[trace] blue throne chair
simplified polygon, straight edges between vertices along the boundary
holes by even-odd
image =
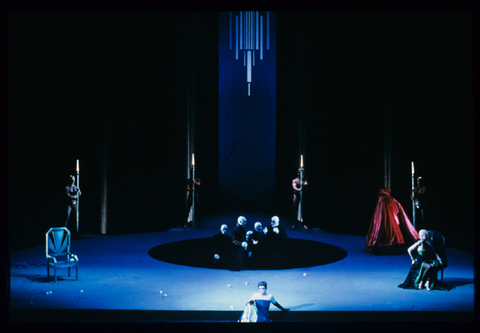
[[[57,283],[57,268],[68,268],[68,277],[70,277],[70,271],[71,267],[76,267],[76,280],[78,280],[78,257],[74,254],[70,252],[70,247],[71,243],[70,238],[70,231],[64,227],[57,227],[55,228],[51,228],[46,234],[46,249],[47,271],[48,278],[50,281],[50,267],[54,267],[54,278]]]
[[[435,251],[439,256],[442,261],[442,266],[440,269],[441,276],[441,280],[443,283],[444,271],[444,270],[448,265],[445,249],[445,238],[443,234],[441,232],[432,230],[427,230],[427,240],[429,240]]]

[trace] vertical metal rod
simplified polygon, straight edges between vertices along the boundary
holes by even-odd
[[[387,144],[388,146],[387,133],[387,129],[385,125],[384,140],[384,188],[388,188],[388,153]]]
[[[258,50],[259,48],[259,14],[257,10],[256,15],[256,20],[255,29],[256,33],[255,42],[255,49]]]
[[[270,48],[270,14],[271,13],[267,12],[267,44],[266,49],[269,50]]]
[[[301,155],[300,172],[300,196],[299,201],[300,218],[299,220],[301,224],[303,221],[303,208],[302,210],[303,184],[304,171],[303,162],[303,155]]]
[[[192,154],[192,228],[194,228],[195,224],[195,195],[195,165],[194,154]]]
[[[80,199],[79,190],[80,189],[79,182],[80,177],[79,164],[79,160],[77,159],[76,163],[77,181],[77,198],[76,217],[76,232],[78,235],[79,229],[79,197]]]
[[[411,175],[412,193],[412,222],[415,229],[415,200],[414,196],[415,182],[414,180],[415,176],[414,163],[412,160],[411,165]]]
[[[240,17],[236,16],[235,27],[235,59],[238,60],[239,42],[239,18]]]
[[[243,38],[244,40],[243,27],[243,12],[240,12],[240,17],[239,21],[240,25],[239,29],[240,35],[239,39],[240,41],[240,49],[241,51],[244,47],[244,43]]]
[[[230,12],[229,15],[229,48],[231,51],[232,47],[232,12]]]
[[[260,60],[263,60],[263,16],[261,16],[260,19]]]
[[[391,123],[390,108],[388,103],[386,103],[385,108],[384,134],[384,188],[391,188]]]

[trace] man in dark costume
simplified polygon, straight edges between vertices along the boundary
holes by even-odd
[[[245,269],[249,269],[248,270],[252,269],[252,255],[251,246],[250,246],[252,243],[250,238],[253,233],[254,232],[250,230],[246,232],[246,238],[247,246],[245,249],[246,253],[245,258]]]
[[[267,268],[272,269],[283,269],[287,267],[287,252],[286,246],[287,234],[285,228],[279,224],[279,220],[278,216],[274,216],[271,220],[271,226],[268,227],[265,238]]]
[[[301,170],[299,168],[297,178],[293,179],[292,183],[293,193],[293,223],[291,227],[293,229],[300,225],[304,229],[308,230],[308,226],[304,223],[303,214],[303,198],[301,203],[300,200],[300,196],[304,189],[304,186],[308,185],[307,179],[300,179],[301,174]]]
[[[265,266],[265,243],[264,245],[265,235],[264,230],[261,222],[256,222],[254,226],[254,231],[250,236],[248,242],[248,247],[252,254],[251,257],[251,269],[263,269]]]
[[[75,218],[76,215],[77,209],[77,201],[81,195],[81,193],[80,188],[75,185],[75,177],[72,175],[70,175],[70,184],[65,187],[66,200],[67,210],[67,215],[65,223],[65,227],[68,227],[68,223],[72,214]],[[71,213],[73,212],[74,214]]]
[[[212,239],[212,250],[214,255],[213,262],[213,267],[217,269],[229,269],[229,263],[232,250],[232,244],[231,237],[227,234],[228,230],[228,226],[224,223],[220,228],[220,232],[214,235]]]
[[[426,191],[426,187],[420,185],[420,181],[423,177],[417,177],[417,186],[412,191],[411,200],[414,200],[416,213],[416,217],[420,217],[415,221],[415,226],[417,230],[426,229],[427,227],[425,219],[425,209],[427,200]]]
[[[201,227],[200,209],[199,202],[198,188],[201,184],[201,180],[198,178],[193,179],[193,167],[190,171],[190,177],[187,181],[187,189],[188,193],[187,202],[186,206],[187,206],[186,212],[187,214],[187,220],[184,226],[185,229],[189,223],[191,224],[194,218],[198,227]],[[193,205],[192,205],[194,197],[195,201],[195,212],[192,211]]]
[[[248,244],[246,241],[246,232],[244,227],[247,222],[246,217],[240,216],[237,220],[237,224],[232,233],[232,241],[233,247],[232,256],[230,262],[230,270],[237,271],[245,269],[245,258],[247,254],[247,250]]]

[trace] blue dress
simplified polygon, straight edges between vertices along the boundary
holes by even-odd
[[[255,301],[257,309],[257,322],[271,322],[270,318],[269,317],[269,312],[270,300],[261,300],[257,299]]]
[[[274,297],[270,295],[265,295],[263,296],[257,293],[252,296],[245,309],[239,321],[242,322],[270,322],[272,321],[269,316],[269,308],[271,303],[276,304],[276,301]],[[249,302],[254,301],[255,306],[251,306]]]

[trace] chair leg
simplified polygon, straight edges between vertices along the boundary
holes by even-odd
[[[49,281],[50,277],[50,269],[49,268],[50,266],[47,261],[47,276]]]
[[[55,282],[56,284],[57,280],[57,267],[54,267]]]
[[[70,277],[70,267],[68,267],[68,277]]]

